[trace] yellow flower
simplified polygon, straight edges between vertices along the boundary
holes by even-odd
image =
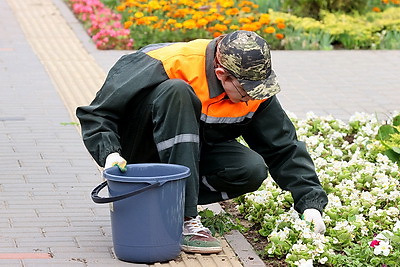
[[[134,14],[135,18],[142,18],[144,15],[144,13],[142,12],[137,12]]]
[[[216,2],[222,6],[222,7],[227,8],[234,6],[234,1],[232,0],[224,0],[222,1],[218,1]]]
[[[161,5],[157,2],[159,1],[149,1],[148,3],[148,7],[152,9],[153,10],[161,9]]]
[[[240,18],[239,21],[240,24],[244,24],[251,23],[251,20],[248,18]]]
[[[283,23],[285,22],[285,20],[281,18],[277,18],[275,21],[276,24]]]
[[[168,19],[166,23],[167,25],[171,25],[176,23],[177,21],[174,19]]]
[[[260,23],[266,25],[270,23],[270,17],[268,16],[261,16],[259,20]]]
[[[228,28],[232,30],[238,30],[239,28],[239,26],[237,25],[232,25]]]
[[[174,27],[179,29],[182,28],[183,28],[183,27],[182,23],[176,23],[174,26]]]
[[[208,24],[208,20],[203,18],[202,18],[198,20],[197,23],[197,27],[199,27],[199,28],[204,26]]]
[[[187,29],[194,29],[196,27],[196,23],[195,20],[191,19],[187,20],[183,22],[183,27]]]

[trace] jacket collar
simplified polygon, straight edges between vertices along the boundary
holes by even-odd
[[[216,40],[219,38],[215,38],[207,45],[206,52],[206,65],[205,63],[207,81],[209,90],[209,97],[212,98],[216,97],[221,94],[225,92],[222,86],[220,81],[218,79],[215,74],[214,67],[214,59],[216,51]]]

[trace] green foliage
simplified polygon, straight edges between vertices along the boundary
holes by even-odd
[[[283,4],[284,8],[292,11],[295,15],[303,17],[311,17],[316,19],[320,19],[320,11],[325,10],[331,12],[351,13],[356,10],[365,10],[367,2],[364,0],[285,0]]]
[[[395,116],[393,119],[392,125],[386,124],[387,125],[382,125],[379,129],[376,138],[380,141],[384,148],[384,154],[390,159],[395,162],[397,162],[400,166],[400,115]]]
[[[288,13],[278,12],[270,10],[271,19],[283,18],[286,24],[285,34],[286,38],[282,40],[281,44],[284,49],[309,49],[328,50],[333,48],[333,45],[347,49],[400,49],[400,8],[393,7],[385,10],[379,13],[373,12],[369,12],[363,15],[355,14],[333,13],[326,11],[321,11],[320,16],[320,20],[299,17]]]
[[[243,232],[247,229],[238,222],[239,221],[234,222],[233,220],[233,216],[232,215],[228,213],[222,212],[218,214],[214,214],[214,212],[208,209],[206,209],[201,211],[200,210],[199,214],[201,217],[202,224],[209,229],[212,233],[214,235],[217,233],[222,236],[226,233],[230,232],[232,230],[238,230]]]

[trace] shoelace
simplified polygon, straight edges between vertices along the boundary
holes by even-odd
[[[203,231],[209,232],[209,229],[203,226],[201,222],[201,218],[202,217],[198,216],[196,217],[184,222],[184,230],[183,235],[195,235],[204,237],[208,237],[209,236],[202,234],[198,232]]]

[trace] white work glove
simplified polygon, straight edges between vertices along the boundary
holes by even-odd
[[[324,221],[323,221],[321,213],[316,209],[312,208],[308,209],[306,209],[303,214],[304,218],[304,220],[313,224],[314,226],[314,232],[317,233],[324,234],[326,229]]]
[[[127,162],[124,158],[120,156],[118,152],[116,152],[108,155],[106,159],[105,166],[104,168],[106,169],[114,166],[118,166],[121,172],[125,172],[127,170],[126,167]]]

